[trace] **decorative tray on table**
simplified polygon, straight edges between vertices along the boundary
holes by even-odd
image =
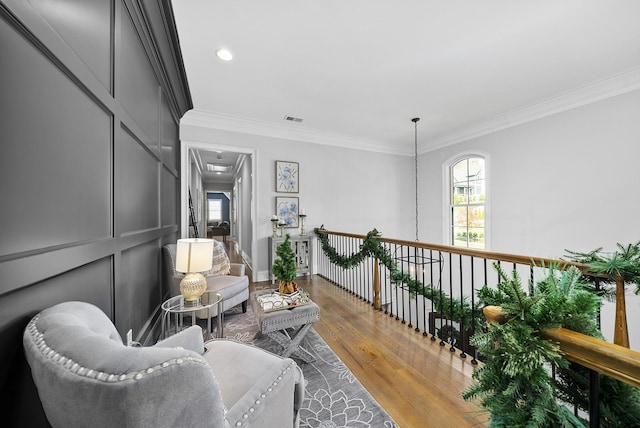
[[[257,300],[261,306],[264,312],[270,312],[279,310],[292,309],[299,306],[309,305],[310,301],[308,294],[302,291],[302,289],[298,289],[296,292],[288,294],[280,294],[277,290],[270,293],[262,294],[257,296]]]

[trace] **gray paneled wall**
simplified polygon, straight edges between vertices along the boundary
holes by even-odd
[[[0,0],[0,232],[0,389],[13,392],[3,402],[3,426],[47,426],[22,350],[22,332],[31,316],[42,309],[65,300],[82,300],[96,304],[110,316],[123,336],[131,327],[138,338],[149,336],[158,316],[159,306],[168,293],[161,282],[161,245],[175,240],[179,234],[179,144],[178,140],[179,118],[192,106],[174,29],[170,1],[98,0]]]

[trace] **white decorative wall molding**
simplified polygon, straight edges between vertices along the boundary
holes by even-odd
[[[403,155],[412,155],[412,147],[397,147],[385,141],[313,129],[299,128],[262,121],[210,112],[201,111],[193,109],[186,113],[181,120],[181,125],[190,126],[196,126],[221,130],[299,141],[376,152]]]
[[[427,144],[429,148],[423,147],[422,153],[455,144],[512,127],[583,106],[619,95],[640,89],[640,66],[571,91],[554,96],[490,119],[476,123],[468,127],[457,130]]]
[[[556,114],[629,92],[640,89],[640,66],[593,83],[534,103],[529,105],[448,133],[435,140],[422,142],[419,147],[419,154],[424,153],[486,135]],[[251,119],[196,110],[186,112],[181,121],[181,125],[194,126],[306,142],[376,152],[409,156],[413,156],[413,148],[408,145],[397,146],[387,141],[342,134],[313,129],[299,128]]]

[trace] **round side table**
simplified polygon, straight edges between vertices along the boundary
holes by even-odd
[[[207,330],[204,337],[214,338],[211,328],[211,320],[212,316],[216,316],[217,322],[216,337],[223,337],[223,297],[219,292],[207,291],[202,295],[200,304],[194,305],[186,305],[182,295],[169,298],[161,305],[162,311],[162,327],[161,338],[163,339],[182,330],[188,326],[184,321],[191,319],[190,325],[196,325],[196,318],[207,319]],[[213,312],[213,308],[217,308],[217,311]]]

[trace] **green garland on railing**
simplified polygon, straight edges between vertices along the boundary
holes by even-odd
[[[346,255],[342,255],[330,244],[328,234],[319,232],[325,229],[322,227],[314,229],[324,253],[331,263],[345,269],[350,269],[356,267],[368,257],[375,258],[388,269],[391,284],[406,287],[411,296],[421,295],[433,302],[435,310],[444,314],[451,320],[460,324],[461,328],[467,329],[472,326],[477,327],[485,321],[478,305],[472,306],[465,295],[460,299],[452,299],[445,293],[435,288],[430,284],[424,284],[406,272],[402,272],[398,267],[395,260],[387,249],[382,245],[379,232],[375,229],[368,232],[360,247],[359,251]]]
[[[493,263],[500,279],[495,289],[485,284],[478,292],[478,297],[483,303],[500,307],[507,320],[503,325],[492,321],[485,332],[477,331],[470,341],[478,348],[484,364],[471,375],[478,382],[463,392],[465,400],[479,399],[481,405],[491,416],[491,427],[584,427],[587,423],[576,416],[559,402],[572,404],[588,412],[589,372],[587,368],[563,359],[559,346],[538,334],[543,329],[562,327],[587,335],[602,339],[602,335],[597,325],[597,315],[601,300],[590,288],[579,270],[574,267],[558,272],[555,266],[549,266],[548,276],[536,284],[532,296],[525,293],[517,271],[513,271],[509,277],[499,264]],[[640,393],[636,387],[603,375],[600,379],[599,399],[600,417],[599,426],[616,428],[640,426]],[[548,365],[556,366],[556,379],[551,378]]]
[[[421,295],[433,301],[435,309],[466,328],[475,323],[476,331],[471,343],[479,348],[485,364],[472,375],[477,382],[462,394],[466,400],[479,399],[483,408],[490,413],[492,427],[532,426],[541,427],[561,426],[574,427],[583,426],[584,421],[557,404],[556,397],[583,409],[587,409],[588,369],[562,359],[558,346],[536,334],[542,328],[561,326],[595,337],[601,337],[595,321],[599,300],[581,279],[579,271],[574,268],[555,274],[553,265],[547,278],[537,284],[533,296],[525,295],[516,270],[510,278],[498,264],[493,264],[500,277],[496,290],[484,285],[478,294],[479,302],[472,308],[466,296],[454,301],[446,294],[413,278],[407,273],[401,272],[387,249],[381,244],[379,232],[375,229],[368,233],[358,252],[347,256],[340,255],[331,245],[327,234],[315,230],[324,252],[330,262],[345,269],[353,268],[369,257],[374,257],[390,271],[390,283],[406,287],[412,296]],[[640,391],[632,386],[602,375],[600,387],[600,422],[603,427],[615,427],[640,426]],[[640,243],[623,248],[609,260],[599,254],[599,250],[588,254],[572,253],[576,261],[592,263],[592,271],[619,274],[628,282],[635,282],[640,290]],[[485,320],[480,307],[488,304],[500,306],[510,321],[504,324],[491,323],[485,332],[476,327]],[[556,364],[559,378],[556,383],[549,377],[545,363]],[[619,266],[625,269],[625,274],[621,275]]]

